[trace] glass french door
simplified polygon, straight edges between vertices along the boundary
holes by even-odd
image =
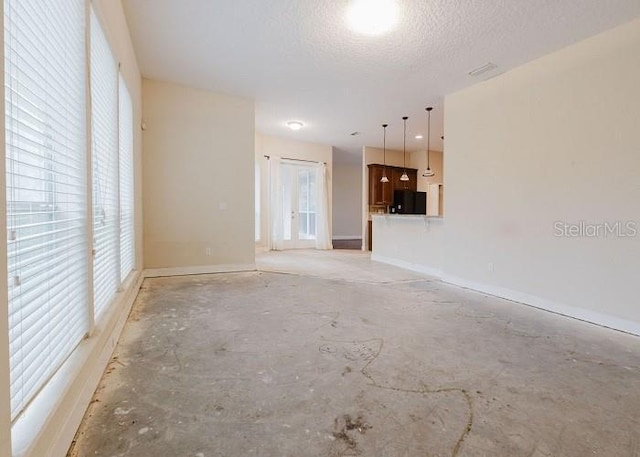
[[[311,248],[315,247],[317,228],[317,206],[318,192],[316,167],[287,163],[282,163],[282,200],[283,209],[282,213],[283,221],[283,247],[287,249],[306,248]]]

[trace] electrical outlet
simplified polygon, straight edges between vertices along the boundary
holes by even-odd
[[[208,248],[205,248],[205,254],[206,256],[210,256],[212,255],[212,251],[210,247],[206,247]]]
[[[489,271],[492,272],[494,272],[495,268],[494,263],[490,262],[487,266]]]

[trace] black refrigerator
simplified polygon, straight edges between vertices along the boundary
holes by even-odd
[[[395,212],[399,214],[417,214],[426,215],[426,192],[418,192],[411,190],[394,190],[394,204]]]

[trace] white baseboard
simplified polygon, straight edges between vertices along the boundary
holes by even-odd
[[[412,263],[405,261],[382,256],[375,254],[371,254],[371,260],[391,265],[437,278],[437,279],[441,279],[442,274],[442,270],[437,268],[431,267],[424,265]]]
[[[251,264],[229,264],[211,265],[199,266],[177,267],[165,268],[145,269],[143,274],[145,278],[191,275],[203,274],[222,273],[233,272],[254,271],[257,269],[255,263]]]
[[[133,272],[123,292],[117,295],[102,324],[98,326],[90,337],[82,341],[65,363],[12,426],[12,445],[14,457],[58,457],[66,455],[84,416],[86,410],[108,364],[142,283],[144,275]]]
[[[640,336],[640,323],[620,318],[606,314],[569,305],[559,303],[533,295],[505,288],[480,283],[449,275],[442,276],[442,281],[451,284],[515,302],[565,316],[594,324],[616,330]]]
[[[640,336],[640,323],[620,318],[606,314],[556,302],[529,294],[501,287],[484,284],[445,274],[439,269],[373,254],[370,259],[438,278],[444,282],[518,303],[583,321],[620,331]]]
[[[336,235],[332,237],[332,240],[360,240],[362,239],[362,235],[344,236],[340,235]]]

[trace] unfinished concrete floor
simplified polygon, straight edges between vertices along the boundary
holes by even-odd
[[[640,456],[640,338],[620,333],[434,281],[406,271],[375,263],[362,253],[302,251],[260,254],[258,272],[146,279],[111,363],[97,391],[69,455],[76,456],[188,457],[237,456],[365,456],[369,457],[482,456],[536,457],[549,456]]]

